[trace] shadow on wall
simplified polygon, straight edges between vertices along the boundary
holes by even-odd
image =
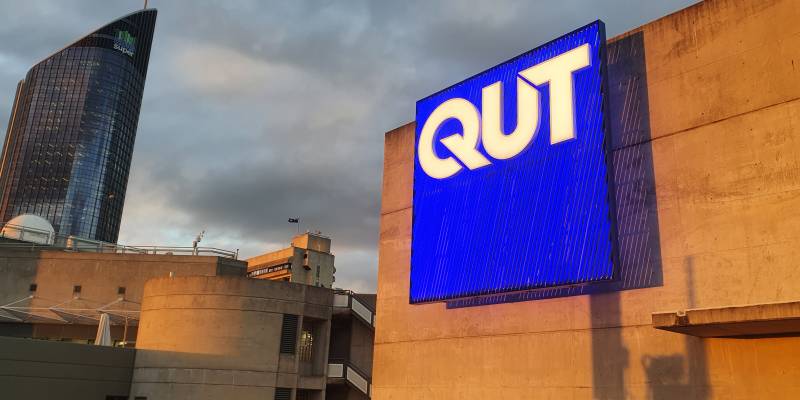
[[[625,386],[625,371],[629,365],[629,352],[622,337],[622,322],[619,290],[659,286],[663,284],[660,242],[649,113],[644,37],[642,32],[637,32],[607,45],[609,122],[611,137],[619,253],[619,280],[611,284],[590,286],[584,293],[591,293],[590,303],[592,334],[593,398],[598,399],[623,399],[627,397]],[[652,398],[664,398],[664,393],[657,393],[660,387],[670,391],[669,396],[676,394],[672,389],[684,374],[682,355],[674,355],[661,358],[649,358],[643,361],[651,387]]]
[[[705,346],[705,339],[691,336],[685,334],[685,354],[676,354],[665,356],[643,356],[641,361],[645,371],[650,390],[650,398],[654,400],[679,398],[684,399],[705,399],[709,397],[710,393]],[[692,256],[688,256],[685,261],[687,290],[688,294],[688,308],[695,308],[693,273],[694,264]]]
[[[650,128],[644,41],[642,31],[607,44],[608,72],[608,119],[612,152],[613,187],[615,191],[615,201],[619,259],[618,263],[619,279],[615,282],[556,288],[455,300],[447,302],[447,308],[454,308],[609,292],[659,286],[663,284],[660,244]]]
[[[606,293],[591,296],[590,301],[592,324],[592,371],[594,399],[626,399],[625,390],[624,373],[628,366],[628,352],[624,345],[619,326],[621,325],[621,308],[619,293]]]

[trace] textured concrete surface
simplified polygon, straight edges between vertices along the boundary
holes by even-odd
[[[106,400],[108,396],[119,396],[126,399],[129,392],[135,353],[134,349],[128,349],[39,340],[0,337],[0,398],[10,399],[48,400],[52,399],[99,400]]]
[[[611,95],[636,99],[610,98],[611,114],[638,117],[613,126],[615,185],[625,185],[630,171],[644,163],[654,176],[641,180],[638,197],[618,201],[641,201],[655,221],[657,234],[639,236],[653,252],[647,260],[630,259],[630,281],[641,280],[637,273],[658,277],[640,285],[624,285],[622,291],[451,309],[440,303],[413,306],[408,303],[414,123],[406,125],[386,134],[379,259],[376,341],[373,372],[373,399],[484,399],[488,398],[583,399],[709,399],[800,398],[800,338],[793,336],[746,339],[703,339],[652,328],[652,312],[800,300],[800,212],[800,76],[796,65],[800,60],[800,3],[792,0],[722,0],[703,2],[610,40],[610,47],[635,36],[640,43],[641,71],[618,69],[613,73],[631,73],[629,81],[641,81],[641,93],[619,90],[627,80],[609,76]],[[629,123],[638,127],[623,133]]]
[[[331,290],[299,284],[233,277],[198,277],[157,278],[148,281],[145,287],[131,396],[147,396],[149,400],[166,399],[273,399],[275,386],[313,390],[316,397],[324,394],[333,296]],[[301,361],[298,356],[279,353],[283,314],[299,315],[297,336],[304,327],[311,327],[314,333],[312,359],[308,362]]]

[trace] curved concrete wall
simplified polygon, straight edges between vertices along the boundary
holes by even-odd
[[[302,285],[244,278],[196,276],[152,279],[145,284],[131,396],[146,396],[149,400],[179,398],[204,399],[234,398],[239,399],[273,399],[275,387],[283,387],[325,390],[324,368],[316,374],[301,376],[299,363],[294,356],[279,354],[279,347],[283,314],[300,315],[300,322],[313,320],[322,327],[315,340],[314,361],[327,359],[327,340],[329,336],[332,295],[330,290]]]

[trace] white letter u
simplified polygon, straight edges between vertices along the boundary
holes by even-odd
[[[540,116],[539,93],[537,89],[526,82],[521,78],[517,76],[517,125],[513,132],[505,135],[503,112],[503,97],[502,82],[497,82],[482,89],[482,140],[484,148],[489,155],[496,159],[509,159],[523,151],[531,142],[538,131]]]

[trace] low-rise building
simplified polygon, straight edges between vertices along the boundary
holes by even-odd
[[[331,239],[318,233],[307,232],[294,237],[289,247],[247,259],[247,273],[249,277],[260,279],[279,280],[329,288],[333,287],[336,269],[334,265],[334,256],[331,252]]]
[[[181,256],[179,248],[138,249],[115,245],[73,248],[5,240],[0,245],[0,371],[10,371],[0,378],[4,398],[46,399],[56,394],[65,399],[170,399],[216,399],[226,397],[241,399],[363,399],[370,398],[375,295],[365,295],[313,285],[247,278],[246,262],[236,259],[236,253],[198,247]],[[320,244],[314,236],[295,238],[296,247],[320,253],[329,252],[330,238]],[[108,317],[113,347],[92,346],[104,313]]]
[[[0,335],[90,343],[94,339],[101,313],[109,314],[111,321],[111,338],[116,343],[131,346],[135,344],[144,284],[149,279],[157,277],[198,275],[203,276],[244,276],[245,262],[224,256],[121,253],[104,253],[84,251],[70,251],[56,247],[6,242],[0,249]]]

